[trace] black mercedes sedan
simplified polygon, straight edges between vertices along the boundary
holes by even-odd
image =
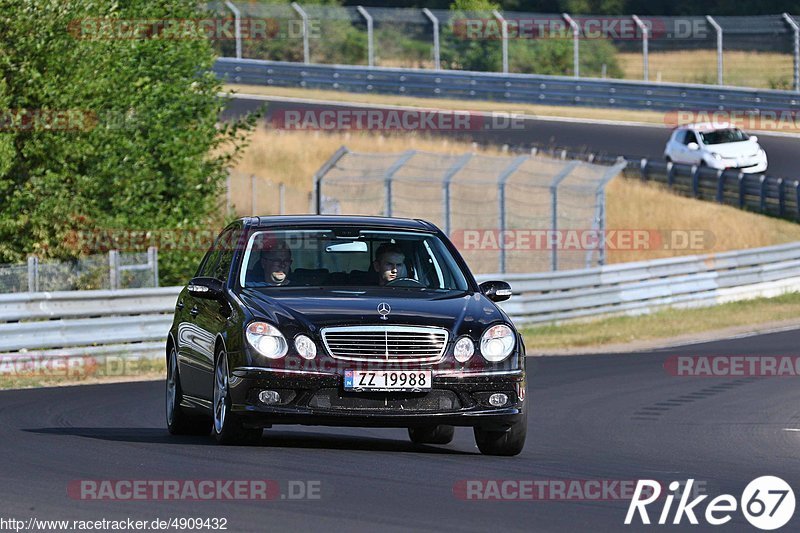
[[[506,314],[495,303],[511,297],[511,287],[503,281],[489,281],[478,285],[456,248],[438,228],[426,221],[395,218],[310,215],[242,218],[224,229],[202,261],[193,279],[180,293],[167,341],[166,418],[171,434],[214,434],[219,444],[254,443],[273,424],[290,424],[408,428],[409,438],[417,444],[448,444],[453,438],[455,426],[472,427],[479,451],[491,455],[517,455],[523,448],[526,436],[526,383],[523,340]]]

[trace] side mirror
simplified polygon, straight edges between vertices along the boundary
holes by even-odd
[[[219,280],[215,278],[205,277],[196,277],[191,280],[188,286],[188,292],[193,296],[200,298],[212,300],[219,300],[223,293],[223,283]]]
[[[752,136],[749,136],[749,140],[750,140],[755,143],[759,142],[758,141],[758,137],[754,135],[750,135]]]
[[[699,146],[698,144],[694,142],[690,142],[687,146],[688,149],[694,151],[699,150]]]
[[[486,297],[495,302],[499,302],[507,300],[512,296],[512,291],[511,287],[507,282],[501,281],[487,281],[482,283],[481,283],[479,287],[481,291]]]

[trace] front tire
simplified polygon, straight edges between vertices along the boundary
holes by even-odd
[[[166,385],[166,420],[169,433],[175,435],[209,435],[212,424],[210,417],[188,415],[180,405],[183,399],[177,360],[177,352],[173,345],[168,355]]]
[[[259,428],[247,428],[243,427],[239,416],[231,412],[231,400],[229,386],[229,378],[227,356],[221,349],[217,355],[215,363],[213,401],[212,407],[213,413],[213,432],[217,442],[224,445],[245,444],[256,444],[263,434],[263,430]]]
[[[527,431],[527,412],[523,409],[523,418],[519,421],[513,424],[508,430],[502,431],[485,430],[479,427],[474,427],[474,434],[476,443],[481,453],[485,455],[502,456],[514,456],[519,454],[523,449],[525,444]]]
[[[448,444],[454,439],[454,426],[446,425],[435,425],[431,426],[413,427],[408,428],[409,439],[416,444]]]

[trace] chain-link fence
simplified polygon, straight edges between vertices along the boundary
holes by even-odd
[[[110,289],[158,287],[158,254],[156,248],[151,247],[145,252],[119,252],[113,249],[106,255],[93,255],[70,261],[41,260],[35,256],[29,256],[26,264],[8,264],[0,265],[0,293]]]
[[[400,154],[356,153],[342,147],[322,168],[315,178],[317,212],[321,214],[351,214],[421,218],[433,222],[447,233],[475,272],[528,272],[589,267],[604,263],[603,233],[605,226],[605,185],[625,167],[624,162],[609,166],[529,155],[493,156],[470,154],[448,155],[411,150]]]
[[[275,183],[261,176],[231,170],[228,177],[226,198],[227,212],[236,214],[236,216],[298,214],[313,213],[312,197],[309,189],[290,186],[283,183]]]
[[[312,63],[365,65],[387,67],[434,68],[634,79],[669,82],[718,84],[800,90],[799,18],[788,14],[753,16],[605,16],[486,11],[474,12],[428,9],[373,7],[346,7],[260,2],[220,2],[207,4],[218,17],[239,19],[238,39],[215,39],[215,45],[221,56]]]

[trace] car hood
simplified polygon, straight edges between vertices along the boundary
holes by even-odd
[[[317,288],[281,288],[277,289],[245,289],[238,295],[256,317],[261,317],[274,323],[278,326],[291,322],[310,331],[329,326],[364,325],[412,325],[445,327],[454,335],[471,334],[479,335],[490,323],[509,320],[502,311],[482,294],[459,291],[444,293],[429,292],[416,289],[390,289],[340,290]],[[378,312],[378,305],[386,303],[391,309],[384,320]]]
[[[758,142],[746,141],[708,145],[705,148],[710,152],[717,153],[726,158],[749,157],[756,155],[760,147]]]

